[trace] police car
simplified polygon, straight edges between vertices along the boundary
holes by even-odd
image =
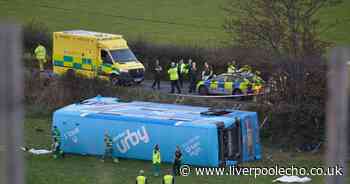
[[[248,94],[257,93],[261,92],[262,88],[262,83],[258,83],[254,81],[254,74],[240,73],[225,73],[215,76],[215,75],[211,78],[207,80],[200,81],[197,85],[197,90],[200,95],[218,94],[227,95],[233,95]]]

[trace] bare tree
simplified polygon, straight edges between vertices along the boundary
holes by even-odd
[[[228,4],[224,9],[227,15],[224,25],[225,30],[232,35],[234,43],[246,48],[260,48],[267,49],[272,55],[286,56],[290,59],[297,60],[309,56],[321,55],[331,43],[324,41],[319,37],[322,30],[318,14],[322,8],[338,5],[343,0],[230,0]]]

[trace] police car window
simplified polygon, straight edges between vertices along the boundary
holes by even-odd
[[[220,75],[214,78],[216,79],[213,80],[219,81],[223,81],[225,76],[224,75]]]
[[[109,55],[105,50],[101,50],[101,58],[103,61],[103,63],[109,64],[113,64],[113,63]]]

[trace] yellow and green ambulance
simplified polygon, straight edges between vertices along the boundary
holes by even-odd
[[[62,75],[68,72],[91,78],[97,77],[102,79],[109,80],[114,84],[135,83],[141,83],[144,79],[144,75],[145,69],[143,65],[135,56],[128,46],[126,40],[120,35],[81,30],[80,30],[68,30],[70,31],[53,32],[53,71],[55,74]]]

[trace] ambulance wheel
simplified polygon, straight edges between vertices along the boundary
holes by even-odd
[[[74,77],[75,75],[75,71],[72,69],[68,69],[66,73],[67,76],[70,77]]]
[[[110,77],[110,81],[112,85],[118,85],[119,83],[119,77],[116,75],[111,75]]]
[[[200,86],[198,91],[200,95],[208,95],[209,94],[208,89],[204,86],[202,86],[204,85]]]
[[[239,89],[235,89],[232,94],[233,95],[242,95],[243,94],[241,90]],[[242,100],[245,98],[242,96],[238,97],[233,97],[238,100]]]

